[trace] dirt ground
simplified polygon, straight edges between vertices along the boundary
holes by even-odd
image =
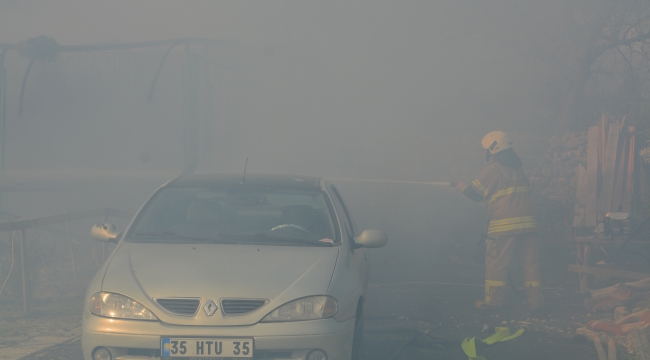
[[[414,338],[397,358],[402,359],[467,359],[459,344],[466,338],[485,339],[494,332],[494,327],[507,326],[513,332],[525,325],[527,329],[522,336],[513,340],[489,346],[477,346],[477,355],[490,359],[566,359],[585,360],[598,358],[592,344],[575,341],[573,335],[576,329],[583,326],[593,316],[603,316],[589,313],[583,307],[583,297],[579,294],[577,274],[567,272],[568,264],[574,261],[571,245],[563,243],[559,245],[549,241],[542,248],[542,255],[546,306],[543,311],[531,312],[523,305],[525,298],[524,290],[509,289],[507,306],[500,310],[481,310],[473,308],[474,301],[483,297],[483,268],[472,260],[466,249],[448,248],[434,255],[426,266],[419,262],[420,270],[415,273],[428,272],[425,281],[410,281],[389,268],[374,268],[377,281],[372,281],[366,309],[366,359],[390,359],[405,343]],[[516,284],[522,281],[515,265],[510,279]],[[428,331],[433,338],[402,331],[407,330]],[[384,282],[380,277],[394,279]]]
[[[582,297],[578,292],[577,274],[567,272],[567,265],[573,261],[572,247],[568,245],[547,244],[542,251],[546,306],[543,311],[531,313],[521,304],[525,299],[523,290],[509,290],[507,306],[501,310],[478,310],[473,307],[474,301],[483,295],[481,266],[473,262],[466,253],[455,248],[443,249],[433,254],[429,253],[430,261],[405,262],[402,256],[417,256],[408,253],[396,254],[391,252],[377,253],[373,260],[373,275],[366,304],[364,350],[366,359],[380,360],[409,359],[413,360],[436,359],[467,359],[461,348],[462,339],[474,337],[481,340],[492,334],[495,326],[507,326],[514,332],[522,326],[528,327],[522,336],[513,340],[489,346],[477,346],[477,354],[489,360],[506,359],[548,360],[555,359],[592,360],[598,357],[592,344],[574,340],[573,335],[576,328],[583,326],[589,319],[603,315],[589,314],[582,306]],[[81,306],[81,298],[68,302],[68,309],[59,312],[41,311],[26,322],[18,318],[7,322],[7,312],[0,320],[0,328],[14,328],[0,332],[3,337],[12,334],[14,339],[51,328],[68,328],[68,334],[72,334],[74,323],[80,320],[79,312],[69,309]],[[19,358],[26,360],[81,360],[80,340],[75,336],[70,336],[64,342]],[[513,281],[517,281],[518,273],[513,271]],[[626,359],[625,354],[620,353],[619,359]],[[427,330],[430,336],[421,335]],[[47,317],[47,313],[58,315]],[[8,345],[6,340],[0,347]]]
[[[80,335],[81,312],[79,310],[83,300],[78,297],[58,302],[46,302],[32,305],[26,316],[22,310],[22,303],[15,303],[11,304],[3,303],[0,307],[0,360],[14,360],[35,352],[52,345],[67,341]]]

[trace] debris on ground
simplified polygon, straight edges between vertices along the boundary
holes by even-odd
[[[643,310],[633,313],[613,322],[609,322],[596,320],[592,320],[588,323],[588,327],[594,330],[601,331],[615,335],[628,335],[633,329],[642,330],[650,326],[650,309],[643,309]]]
[[[618,347],[625,349],[628,354],[633,354],[637,359],[650,360],[650,340],[648,336],[650,332],[650,279],[644,279],[634,282],[621,283],[597,290],[590,291],[590,297],[585,299],[585,307],[589,310],[595,312],[605,312],[609,311],[614,319],[605,317],[588,321],[586,326],[577,329],[575,339],[583,338],[593,343],[600,360],[609,360],[616,359]]]
[[[601,289],[589,291],[590,297],[585,298],[585,306],[588,310],[596,312],[603,311],[610,311],[620,306],[629,304],[646,298],[645,294],[648,294],[647,299],[650,299],[650,278],[632,282],[621,283]]]

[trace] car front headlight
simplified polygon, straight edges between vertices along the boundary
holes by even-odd
[[[279,307],[264,317],[261,322],[282,322],[321,319],[332,317],[338,312],[338,303],[334,298],[327,296],[311,296],[289,302]]]
[[[138,302],[128,297],[119,294],[103,292],[100,292],[93,295],[90,300],[89,307],[91,313],[102,316],[115,318],[132,319],[157,321],[158,319],[151,311]]]

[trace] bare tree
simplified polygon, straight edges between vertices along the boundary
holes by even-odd
[[[560,90],[557,107],[557,130],[562,131],[570,129],[583,128],[593,122],[596,114],[603,111],[613,114],[627,115],[637,123],[650,125],[648,114],[650,104],[650,0],[595,0],[581,3],[574,1],[565,4],[565,37],[557,42],[554,49],[545,49],[545,53],[541,57],[554,71],[557,83],[554,88]]]

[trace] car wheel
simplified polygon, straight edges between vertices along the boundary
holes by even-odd
[[[355,329],[353,337],[352,355],[351,360],[363,360],[363,334],[364,330],[363,313],[359,309],[355,322]]]

